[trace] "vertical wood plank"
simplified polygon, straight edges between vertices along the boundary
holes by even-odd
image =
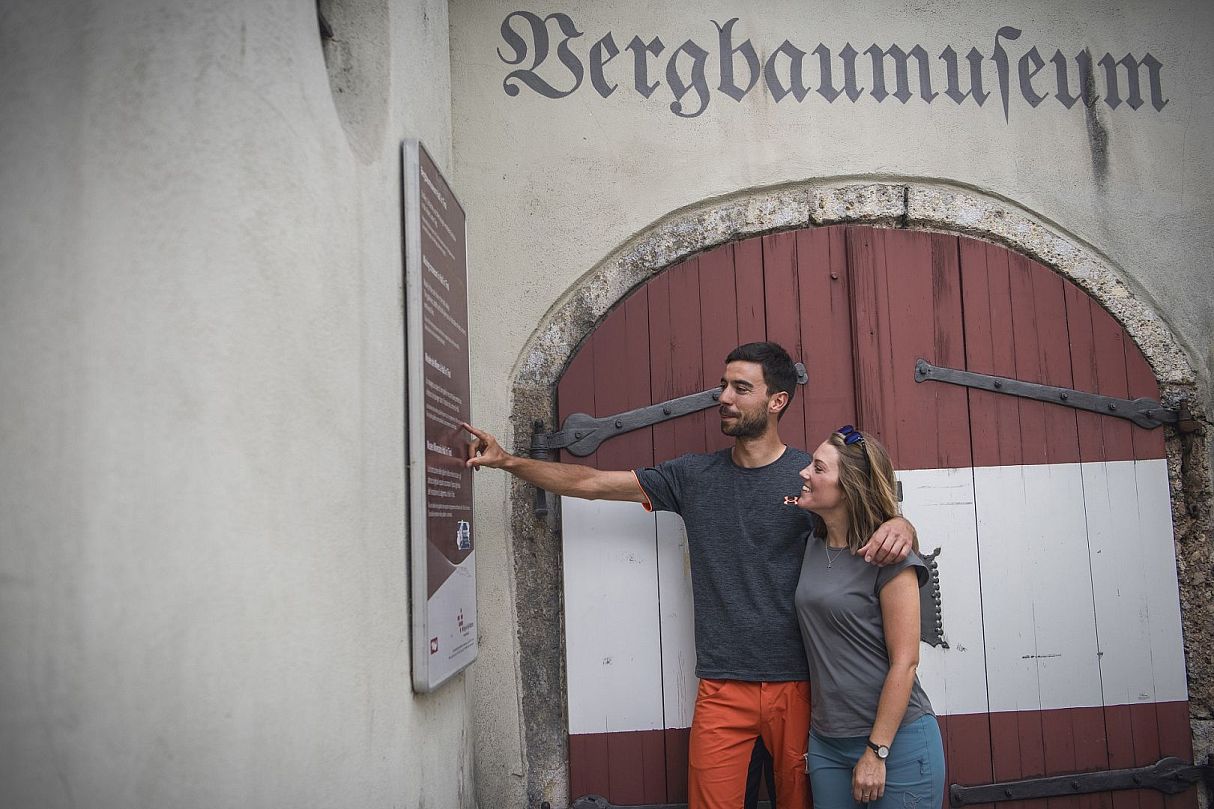
[[[993,740],[991,718],[987,713],[975,714],[961,714],[939,717],[944,735],[947,776],[946,784],[956,783],[970,785],[989,783],[995,780],[992,758]],[[981,804],[980,807],[993,808],[994,804]],[[947,787],[945,800],[947,804]]]
[[[1075,743],[1072,725],[1071,709],[1041,711],[1041,722],[1046,776],[1073,772],[1077,771]],[[1081,800],[1077,795],[1049,799],[1045,802],[1050,809],[1078,809]]]
[[[1129,398],[1146,397],[1158,402],[1161,394],[1154,374],[1138,346],[1127,338],[1125,345],[1127,380],[1127,394]],[[1163,429],[1143,429],[1135,426],[1130,429],[1133,447],[1133,456],[1136,460],[1165,458],[1166,454]]]
[[[1015,376],[1015,363],[1010,300],[1009,261],[1010,253],[996,246],[967,239],[960,239],[960,253],[965,319],[966,367],[973,372],[1003,376]],[[970,390],[968,394],[975,466],[1009,465],[1022,463],[1019,409],[1015,398],[991,392]]]
[[[734,247],[735,285],[737,313],[738,344],[767,340],[762,243],[757,237],[738,242]]]
[[[630,366],[625,379],[629,389],[628,404],[629,409],[647,406],[652,403],[651,392],[652,379],[651,362],[651,339],[649,331],[649,314],[648,287],[642,287],[627,300],[625,305],[628,328],[626,336],[626,361]],[[652,426],[632,433],[635,437],[628,455],[622,458],[626,465],[618,468],[632,468],[654,464]]]
[[[848,228],[846,235],[850,290],[853,356],[857,426],[877,434],[895,460],[900,456],[893,424],[888,424],[883,404],[886,398],[883,387],[886,383],[883,366],[882,341],[878,333],[882,313],[880,285],[884,276],[884,244],[870,228]],[[911,464],[894,461],[901,468],[918,468]]]
[[[783,346],[795,361],[800,361],[803,353],[801,344],[796,239],[794,233],[779,233],[762,237],[767,339]],[[805,419],[803,407],[789,407],[780,421],[780,436],[785,443],[795,447],[806,447]]]
[[[685,526],[681,518],[668,512],[657,512],[656,517],[658,549],[658,582],[661,631],[663,710],[663,728],[689,727],[692,720],[698,682],[695,672],[696,663],[690,559]]]
[[[1075,768],[1079,771],[1093,771],[1109,769],[1108,756],[1108,743],[1104,720],[1104,711],[1102,707],[1083,707],[1069,710],[1075,753]],[[1112,809],[1112,801],[1110,793],[1100,793],[1079,797],[1078,802],[1079,809]]]
[[[688,796],[687,781],[690,728],[670,728],[664,734],[667,766],[667,801],[671,803],[686,803]]]
[[[726,356],[738,345],[738,305],[736,294],[733,245],[727,244],[699,256],[700,315],[703,326],[701,342],[701,363],[705,390],[718,381],[724,368]],[[731,446],[732,439],[721,432],[719,419],[713,408],[704,412],[705,446],[709,452]]]
[[[1188,701],[1157,703],[1156,708],[1159,730],[1160,756],[1173,756],[1185,761],[1194,761]],[[1165,796],[1164,801],[1166,809],[1194,809],[1197,805],[1197,789],[1191,789],[1177,795]]]
[[[665,730],[653,730],[641,733],[643,781],[642,802],[649,804],[666,802],[667,786],[665,742]]]
[[[650,400],[655,403],[665,401],[674,397],[674,369],[673,340],[670,317],[670,270],[660,274],[647,283],[650,341]],[[652,429],[654,464],[676,457],[674,423],[669,421],[655,425]]]
[[[1015,256],[1016,263],[1025,265],[1031,285],[1032,303],[1036,325],[1041,381],[1047,385],[1069,388],[1073,386],[1064,288],[1061,277],[1041,264],[1021,256]],[[1077,463],[1080,459],[1077,429],[1074,409],[1057,404],[1044,404],[1044,440],[1047,463]]]
[[[1000,303],[1010,297],[1007,288],[1007,255],[993,249],[993,245],[962,239],[959,246],[960,250],[966,339],[966,368],[977,373],[1007,375],[1011,367],[1011,341],[995,336],[1010,334],[1010,310]],[[1019,422],[1014,400],[990,392],[971,390],[969,394],[975,465],[999,465],[1019,462],[1019,440],[1008,440],[1007,432],[1013,431],[1018,438]],[[1015,447],[1015,455],[1010,457],[1004,454],[1004,447]]]
[[[1038,384],[1044,381],[1045,371],[1042,360],[1041,330],[1046,325],[1038,319],[1033,294],[1030,261],[1013,253],[1009,260],[1009,283],[1012,314],[1012,337],[1015,353],[1013,377]],[[1027,399],[1017,399],[1021,427],[1020,436],[1023,464],[1044,464],[1049,462],[1047,443],[1045,403]]]
[[[595,415],[600,418],[650,404],[650,359],[648,319],[648,295],[643,287],[609,314],[596,330],[593,339],[596,360],[594,378]],[[622,470],[651,465],[653,457],[651,427],[608,438],[596,452],[599,468]]]
[[[607,763],[609,758],[607,738],[606,734],[589,734],[587,735],[571,735],[569,740],[570,752],[570,789],[572,798],[590,794],[607,795],[611,790]]]
[[[579,412],[593,415],[595,411],[594,393],[595,387],[594,339],[592,334],[583,343],[565,371],[558,385],[557,401],[558,427],[570,414]],[[565,462],[574,462],[598,468],[596,452],[580,458],[562,450],[559,459]]]
[[[1135,766],[1144,766],[1155,763],[1160,757],[1160,742],[1156,706],[1153,702],[1129,705]],[[1164,804],[1162,794],[1153,790],[1141,790],[1139,797],[1139,809],[1163,809]]]
[[[810,452],[835,429],[844,424],[856,422],[855,387],[852,356],[852,328],[845,232],[842,226],[801,230],[796,233],[796,244],[802,351],[801,361],[805,364],[809,380],[798,392],[806,426],[806,448]]]
[[[643,772],[644,774],[644,759],[638,734],[625,732],[607,734],[609,797],[610,802],[619,805],[640,804],[645,802]]]
[[[999,711],[990,713],[992,774],[994,781],[1011,781],[1025,777],[1021,756],[1021,740],[1016,712]],[[1024,809],[1025,803],[1021,801],[1011,801],[997,805],[1004,809]]]
[[[1105,705],[1104,712],[1108,749],[1108,764],[1111,769],[1122,769],[1136,766],[1135,761],[1132,726],[1129,705]],[[1111,794],[1113,809],[1139,809],[1139,798],[1142,791],[1118,791]]]
[[[1017,713],[1017,729],[1020,745],[1020,761],[1022,777],[1029,778],[1045,775],[1046,765],[1046,755],[1041,711],[1022,711]],[[1047,809],[1047,800],[1029,800],[1022,803],[1023,809]]]
[[[891,370],[894,376],[904,428],[920,439],[920,450],[926,458],[935,453],[943,467],[965,467],[973,464],[970,432],[959,426],[969,422],[968,398],[963,391],[935,391],[930,394],[935,416],[935,435],[918,432],[919,419],[913,414],[913,409],[924,397],[923,385],[914,382],[914,366],[918,355],[898,337],[893,344],[900,351]],[[931,353],[952,367],[964,367],[964,329],[960,281],[960,262],[957,236],[933,233],[926,235],[930,251]],[[909,293],[917,287],[891,284],[891,292],[903,303],[902,316],[910,320],[920,316],[909,302]],[[910,279],[904,272],[897,277]]]
[[[1126,368],[1126,344],[1128,340],[1121,326],[1094,300],[1089,299],[1093,337],[1093,351],[1096,368],[1096,391],[1102,394],[1122,398],[1128,395],[1128,382]],[[1135,458],[1131,430],[1135,429],[1130,421],[1114,418],[1105,418],[1100,421],[1106,461],[1129,460]]]
[[[672,396],[683,396],[707,389],[702,360],[702,323],[700,313],[699,260],[691,259],[670,270],[669,314],[671,331]],[[705,410],[667,422],[673,425],[675,455],[705,451]]]
[[[1090,298],[1074,284],[1064,284],[1072,365],[1073,382],[1075,389],[1088,392],[1100,392],[1096,365],[1095,338],[1092,328]],[[1102,422],[1107,418],[1097,413],[1077,410],[1076,417],[1081,461],[1094,461],[1106,459]]]

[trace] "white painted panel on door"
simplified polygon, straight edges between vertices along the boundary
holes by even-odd
[[[658,560],[658,582],[661,622],[663,700],[665,712],[665,728],[685,728],[691,725],[698,680],[695,674],[696,658],[694,639],[693,602],[686,532],[682,518],[672,512],[657,512]]]
[[[1143,567],[1145,577],[1155,583],[1146,593],[1151,634],[1151,654],[1157,702],[1188,700],[1182,631],[1182,623],[1169,483],[1166,459],[1135,461],[1135,473],[1140,516],[1144,539],[1149,537],[1150,552],[1145,556]]]
[[[920,645],[919,678],[938,714],[985,713],[988,709],[988,702],[972,468],[899,471],[898,476],[903,486],[905,516],[915,525],[923,552],[929,554],[939,548],[937,560],[941,585],[942,627],[949,648]]]
[[[661,648],[659,629],[655,517],[636,504],[562,498],[566,657],[568,686],[569,732],[575,734],[662,728]]]
[[[1106,705],[1187,699],[1170,506],[1168,496],[1166,461],[1158,460],[1083,464],[1083,479],[1092,557],[1092,568],[1104,701]]]
[[[975,468],[975,486],[990,711],[1031,710],[1102,705],[1095,633],[1095,620],[1081,472],[1078,463]]]

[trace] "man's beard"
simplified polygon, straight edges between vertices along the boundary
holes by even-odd
[[[736,421],[731,425],[723,421],[720,426],[723,434],[736,438],[755,438],[761,436],[767,428],[767,415],[765,411],[753,414],[740,413]]]

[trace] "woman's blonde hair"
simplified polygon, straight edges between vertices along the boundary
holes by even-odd
[[[866,544],[881,524],[892,518],[900,515],[897,492],[897,485],[891,460],[884,446],[872,436],[849,430],[847,436],[837,431],[831,434],[828,441],[839,453],[838,480],[845,500],[849,521],[847,543],[853,553]],[[852,435],[859,435],[861,440],[846,441]],[[824,532],[824,526],[819,522],[819,530]],[[915,539],[915,551],[919,547]]]

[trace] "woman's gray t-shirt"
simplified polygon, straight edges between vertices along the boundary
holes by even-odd
[[[914,567],[921,587],[929,575],[924,561],[912,551],[903,562],[879,568],[844,549],[827,549],[824,539],[811,536],[807,542],[795,595],[795,605],[809,663],[812,698],[812,727],[816,732],[829,737],[866,736],[870,733],[889,666],[879,595],[881,588],[907,567]],[[916,677],[902,726],[934,711]]]

